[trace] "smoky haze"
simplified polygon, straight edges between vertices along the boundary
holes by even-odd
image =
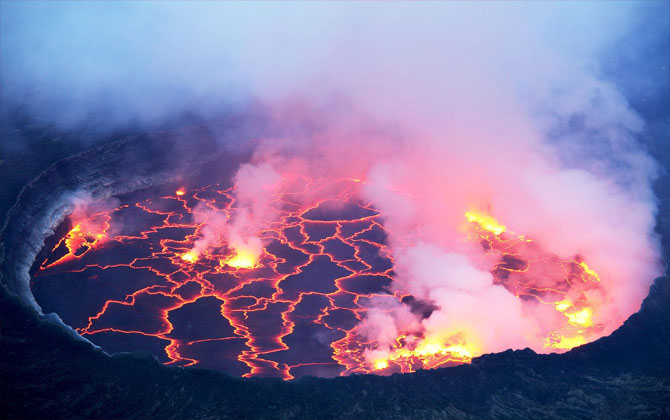
[[[261,251],[255,233],[273,221],[262,191],[283,188],[282,176],[362,179],[360,199],[372,202],[384,215],[387,229],[404,234],[403,240],[389,239],[397,273],[391,290],[433,303],[437,309],[426,318],[419,318],[404,305],[372,299],[359,333],[377,344],[369,359],[386,358],[397,337],[408,330],[446,344],[455,337],[473,344],[475,353],[527,347],[543,352],[543,337],[558,324],[542,305],[525,303],[493,280],[491,263],[479,248],[462,246],[463,214],[468,211],[488,212],[511,230],[535,239],[546,251],[563,259],[582,258],[601,277],[602,287],[595,291],[575,290],[570,300],[588,299],[594,307],[593,322],[603,327],[588,340],[611,332],[637,310],[653,279],[662,272],[660,244],[654,229],[658,207],[651,185],[663,170],[640,142],[648,123],[631,105],[655,100],[667,90],[667,61],[662,61],[668,3],[431,3],[153,3],[2,3],[2,53],[3,119],[18,109],[34,120],[66,130],[79,129],[96,139],[124,129],[160,127],[189,113],[206,118],[263,104],[268,130],[256,140],[255,156],[237,172],[238,198],[249,204],[230,221],[204,217],[202,223],[210,223],[195,253],[224,242]],[[653,15],[666,18],[655,20],[639,50],[648,62],[624,77],[616,58],[618,48],[634,56],[636,48],[621,47],[618,42],[629,38]],[[21,147],[21,137],[11,139],[12,147]]]

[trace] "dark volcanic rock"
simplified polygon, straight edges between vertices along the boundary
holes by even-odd
[[[289,382],[271,379],[239,379],[215,371],[167,367],[140,353],[129,353],[110,356],[70,336],[59,326],[45,322],[17,299],[2,290],[1,385],[2,397],[0,414],[3,419],[48,418],[78,419],[83,418],[268,419],[558,419],[670,419],[670,311],[670,280],[666,277],[656,280],[640,311],[610,336],[560,355],[539,355],[528,349],[481,356],[468,365],[385,377],[370,375],[325,379],[308,377]]]

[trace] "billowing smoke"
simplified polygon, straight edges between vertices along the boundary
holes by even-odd
[[[645,124],[613,82],[603,75],[598,59],[635,23],[641,12],[634,4],[427,3],[303,4],[136,4],[117,9],[110,4],[54,6],[55,17],[20,4],[3,15],[3,33],[28,32],[14,38],[3,36],[3,53],[20,59],[3,65],[3,84],[16,104],[20,95],[37,116],[61,102],[67,105],[47,117],[67,126],[95,123],[103,127],[156,123],[189,111],[207,116],[260,103],[266,111],[267,132],[258,140],[252,161],[240,167],[235,178],[235,207],[224,217],[200,208],[201,236],[193,252],[197,254],[225,245],[258,259],[264,249],[258,233],[276,223],[276,197],[302,183],[345,178],[361,180],[357,199],[370,203],[383,214],[396,272],[390,292],[432,305],[430,313],[419,314],[406,304],[380,296],[372,297],[357,333],[376,344],[366,351],[370,361],[389,358],[399,336],[418,349],[435,343],[474,354],[528,346],[543,352],[548,334],[556,331],[567,315],[554,308],[589,301],[589,325],[599,326],[585,338],[590,340],[611,332],[638,308],[650,284],[661,271],[659,244],[654,234],[656,203],[650,186],[659,168],[636,141]],[[598,288],[577,285],[565,294],[566,303],[551,305],[522,298],[493,275],[499,261],[478,242],[465,240],[473,231],[465,213],[483,214],[505,227],[507,233],[531,239],[541,249],[520,256],[570,261],[597,274]],[[552,287],[551,273],[534,277],[535,285]],[[339,191],[325,188],[308,205]],[[105,119],[93,117],[89,109],[105,114]]]
[[[195,222],[202,226],[200,235],[189,255],[197,259],[202,253],[214,248],[225,246],[229,247],[239,255],[243,255],[250,261],[256,261],[262,254],[265,245],[258,236],[260,231],[268,226],[277,216],[277,210],[271,206],[271,199],[280,187],[281,177],[269,164],[265,163],[257,165],[246,163],[241,165],[233,181],[236,187],[235,206],[228,215],[202,205],[197,208],[195,214]]]

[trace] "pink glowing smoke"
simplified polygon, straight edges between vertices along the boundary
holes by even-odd
[[[635,146],[635,135],[643,125],[614,86],[600,79],[585,64],[584,56],[572,56],[540,40],[538,27],[523,20],[523,14],[504,13],[501,21],[476,31],[454,18],[443,37],[438,22],[430,19],[420,28],[399,28],[392,44],[382,41],[375,30],[391,23],[385,22],[358,29],[358,44],[352,49],[332,47],[329,68],[318,68],[327,89],[311,82],[303,86],[310,94],[284,94],[270,98],[277,138],[260,140],[251,166],[245,165],[238,171],[236,196],[249,207],[228,223],[228,229],[247,238],[273,220],[268,201],[286,185],[277,180],[354,178],[363,180],[359,198],[383,212],[395,263],[394,292],[433,303],[438,308],[424,320],[409,311],[407,305],[372,298],[366,318],[357,332],[377,344],[369,353],[371,360],[385,354],[398,336],[409,331],[437,341],[459,340],[475,344],[478,353],[528,347],[545,352],[545,337],[565,319],[551,307],[523,300],[493,281],[493,263],[479,245],[465,242],[464,213],[472,209],[488,212],[512,230],[538,242],[544,251],[565,260],[578,258],[599,274],[601,285],[596,291],[577,287],[565,296],[570,299],[586,296],[595,309],[592,322],[601,327],[588,340],[610,333],[638,308],[651,282],[660,272],[658,244],[653,232],[656,207],[649,187],[655,171],[653,161]],[[588,129],[576,127],[555,140],[555,128],[574,118],[580,118]],[[345,93],[346,100],[322,101],[332,89]],[[586,135],[598,140],[589,149],[582,143]],[[374,19],[400,19],[394,12]],[[504,26],[505,36],[495,37]]]

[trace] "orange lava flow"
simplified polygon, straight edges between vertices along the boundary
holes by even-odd
[[[497,283],[501,284],[520,298],[532,299],[555,310],[559,315],[564,317],[562,328],[549,332],[544,339],[544,349],[559,351],[567,350],[585,343],[596,337],[602,330],[602,325],[594,324],[592,318],[598,307],[587,298],[589,291],[600,288],[600,276],[584,262],[578,254],[571,259],[562,259],[543,250],[540,245],[522,235],[506,231],[505,227],[486,214],[483,219],[468,217],[468,221],[474,224],[473,235],[489,253],[501,256],[500,262],[495,266],[493,273]]]
[[[65,261],[80,257],[92,249],[100,245],[105,241],[109,227],[110,215],[105,213],[97,213],[85,219],[77,221],[73,228],[56,244],[52,251],[64,245],[67,251],[63,256],[56,260],[48,263],[43,263],[42,267],[46,268]]]
[[[33,283],[63,284],[66,274],[90,285],[92,296],[82,301],[81,313],[64,320],[96,344],[112,343],[125,337],[157,354],[166,365],[211,367],[246,377],[261,376],[289,379],[306,374],[330,376],[375,372],[403,372],[467,363],[485,350],[457,335],[445,340],[403,334],[381,359],[365,356],[377,345],[364,340],[356,328],[366,316],[368,301],[376,295],[399,300],[405,297],[391,291],[394,261],[386,239],[394,234],[383,227],[382,216],[370,203],[359,202],[361,179],[316,181],[304,180],[300,190],[280,193],[271,204],[280,214],[256,234],[265,245],[260,257],[225,245],[195,254],[194,243],[201,237],[206,224],[193,221],[200,211],[218,212],[228,217],[237,207],[233,187],[212,186],[190,189],[180,188],[171,194],[133,203],[79,220],[70,219],[73,228],[57,242],[37,272]],[[591,307],[583,292],[598,284],[599,276],[579,257],[566,261],[546,253],[534,242],[512,232],[485,213],[467,211],[468,235],[499,261],[492,272],[496,280],[521,299],[533,299],[556,312],[565,325],[546,337],[546,349],[567,349],[587,341],[600,327],[591,320],[597,308]],[[328,199],[308,200],[325,190],[338,192]]]

